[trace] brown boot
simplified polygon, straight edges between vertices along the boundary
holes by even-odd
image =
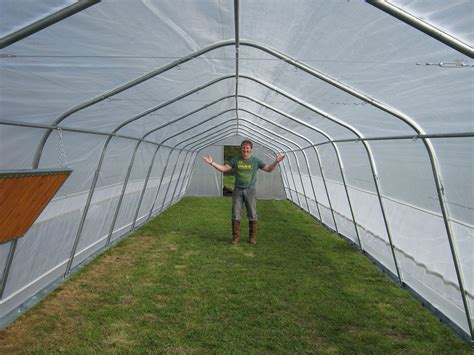
[[[256,239],[257,225],[257,221],[249,221],[249,243],[252,244],[256,244]]]
[[[238,244],[240,241],[240,221],[236,220],[233,220],[232,223],[232,244]]]

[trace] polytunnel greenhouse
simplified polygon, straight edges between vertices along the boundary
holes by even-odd
[[[222,196],[223,176],[203,162],[202,155],[209,154],[222,163],[224,146],[238,145],[249,137],[256,145],[253,153],[269,161],[278,153],[287,156],[273,174],[259,180],[259,198],[288,199],[326,227],[345,237],[398,283],[426,305],[467,341],[473,342],[474,285],[473,190],[473,25],[474,3],[470,0],[437,1],[377,0],[292,1],[268,0],[114,0],[1,0],[0,5],[1,52],[0,185],[1,224],[0,247],[0,316],[2,328],[11,323],[34,297],[70,275],[83,264],[188,195]]]

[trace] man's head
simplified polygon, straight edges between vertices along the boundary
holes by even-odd
[[[253,145],[251,141],[249,140],[246,140],[242,141],[240,146],[241,148],[241,154],[243,159],[247,159],[250,158],[252,151]]]

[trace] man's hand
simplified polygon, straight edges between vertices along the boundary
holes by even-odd
[[[223,165],[220,164],[215,162],[210,154],[203,156],[203,160],[207,162],[209,164],[215,169],[223,173],[226,173],[232,171],[232,167],[231,166],[227,164]]]
[[[282,155],[278,154],[275,159],[275,161],[271,164],[267,164],[261,169],[267,172],[272,172],[276,167],[285,157],[286,156]]]
[[[208,164],[212,164],[213,160],[213,159],[209,153],[208,155],[203,157],[203,160],[207,162]]]
[[[285,157],[285,155],[281,155],[279,153],[276,157],[276,160],[274,160],[278,163],[280,163]]]

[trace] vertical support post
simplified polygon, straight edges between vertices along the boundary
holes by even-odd
[[[179,190],[178,196],[178,200],[179,200],[183,197],[186,192],[186,187],[187,183],[190,178],[191,170],[192,172],[191,167],[194,167],[194,164],[191,163],[195,157],[197,153],[195,152],[191,152],[188,163],[186,165],[186,169],[184,173],[184,177],[182,183],[181,181],[181,186]]]
[[[315,152],[317,158],[321,176],[325,190],[328,201],[329,207],[331,212],[336,233],[339,233],[335,216],[330,197],[327,186],[326,179],[325,179],[323,170],[322,163],[319,153],[319,152],[316,147],[312,146]],[[321,219],[322,221],[322,217],[321,215]]]
[[[366,141],[362,140],[363,145],[367,153],[368,159],[370,166],[372,175],[378,198],[385,227],[389,241],[396,271],[398,279],[399,285],[403,286],[402,278],[395,252],[395,248],[392,239],[391,232],[389,227],[388,220],[386,216],[385,207],[382,200],[382,195],[381,190],[379,185],[379,181],[374,158],[371,150]]]
[[[308,211],[309,214],[310,212],[310,207],[307,199],[307,195],[303,180],[301,171],[297,155],[296,156],[296,152],[292,151],[292,152],[295,157],[298,173],[300,177],[300,181],[301,181],[303,193],[305,197],[305,200]],[[302,206],[301,206],[302,208],[304,207]]]
[[[137,220],[139,212],[144,196],[153,167],[155,159],[161,145],[158,145],[154,152],[148,169],[146,178],[141,193],[137,207],[136,211],[135,212],[130,231],[134,230]]]
[[[6,263],[3,271],[2,278],[0,286],[0,300],[3,299],[4,292],[6,287],[9,274],[17,244],[18,239],[16,239],[10,242],[9,254],[8,252]]]
[[[160,180],[157,191],[148,215],[147,220],[151,219],[153,212],[154,206],[158,197],[163,179],[169,163],[170,158],[174,150],[172,148],[169,154],[166,161],[165,166],[162,172]]]
[[[356,221],[355,216],[353,209],[346,182],[344,170],[341,159],[339,151],[335,143],[331,141],[331,146],[334,148],[339,166],[342,180],[344,186],[345,192],[349,206],[354,225],[355,231],[359,246],[359,247],[362,251],[363,249]]]
[[[311,186],[316,205],[320,220],[324,223],[323,220],[323,218],[320,210],[318,201],[316,193],[312,179],[310,166],[309,161],[307,157],[306,153],[300,146],[301,151],[304,156],[308,173],[308,177],[310,181]],[[307,211],[311,214],[311,210]]]
[[[172,195],[171,202],[171,206],[174,202],[175,196],[177,189],[178,185],[181,185],[184,180],[185,176],[186,175],[183,176],[183,171],[185,165],[190,151],[186,151],[186,154],[183,160],[180,171],[178,176],[178,180],[174,188]],[[178,195],[178,199],[176,200],[179,200],[179,192]],[[182,180],[181,177],[182,175],[183,177],[184,178]]]
[[[115,210],[110,229],[107,238],[106,245],[106,249],[109,245],[112,237],[116,222],[121,206],[126,190],[131,173],[132,168],[135,160],[136,154],[140,145],[141,141],[138,141],[135,147],[128,167],[126,175],[124,180],[122,189],[117,206]]]
[[[455,244],[453,240],[453,233],[449,222],[448,209],[445,198],[444,188],[441,177],[439,166],[432,146],[430,140],[426,138],[421,138],[427,150],[434,177],[436,188],[446,230],[449,244],[457,279],[466,316],[471,339],[471,341],[474,341],[473,325],[471,319],[470,308],[466,296],[466,292],[463,278],[460,266],[459,265],[458,255]]]
[[[194,156],[192,166],[189,172],[188,173],[189,175],[185,184],[185,188],[183,194],[184,195],[189,188],[190,183],[192,179],[192,173],[194,169],[196,161],[197,152],[193,153]]]
[[[176,169],[177,166],[183,150],[180,150],[178,154],[178,156],[173,166],[173,168],[172,172],[170,176],[170,180],[168,184],[160,210],[161,213],[165,208],[166,200],[166,199],[168,195]],[[171,207],[173,195],[168,206],[169,207],[170,205]],[[179,178],[178,176],[178,180],[179,182]]]
[[[80,222],[73,244],[69,259],[67,264],[66,269],[64,276],[66,278],[68,277],[70,272],[75,254],[83,229],[84,225],[93,196],[100,172],[105,156],[106,151],[109,144],[112,138],[110,134],[104,144],[100,158],[92,180],[85,206],[81,218]]]

